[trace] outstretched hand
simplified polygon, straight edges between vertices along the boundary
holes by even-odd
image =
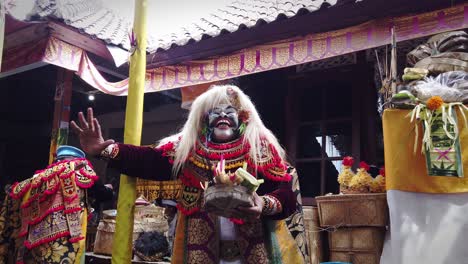
[[[103,140],[102,133],[100,125],[97,119],[93,117],[93,112],[92,108],[87,108],[87,117],[85,118],[83,113],[81,112],[78,113],[78,119],[79,125],[73,121],[71,123],[72,130],[78,135],[80,142],[82,150],[89,155],[97,156],[109,145],[114,143],[114,140]]]

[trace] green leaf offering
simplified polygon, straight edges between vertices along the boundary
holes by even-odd
[[[236,170],[235,174],[243,179],[243,181],[239,184],[245,187],[250,191],[248,192],[255,192],[258,188],[264,181],[263,179],[257,179],[246,170],[244,168],[240,168]]]

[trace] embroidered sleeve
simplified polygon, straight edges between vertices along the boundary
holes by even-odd
[[[262,195],[263,205],[263,209],[262,214],[267,215],[273,215],[281,213],[283,211],[281,202],[275,197],[273,196],[268,195],[264,195],[263,197]]]
[[[162,156],[167,157],[170,163],[173,164],[175,156],[175,150],[176,144],[173,142],[168,142],[164,144],[157,147],[155,148],[158,150],[162,152]]]
[[[151,180],[162,181],[171,179],[172,171],[172,166],[171,159],[166,150],[162,148],[156,148],[148,146],[137,146],[126,144],[117,143],[112,145],[100,155],[104,157],[108,157],[109,161],[108,165],[113,168],[126,175]]]
[[[118,156],[119,152],[119,145],[115,143],[108,146],[101,152],[100,156],[104,158],[110,159],[114,159]]]
[[[270,212],[269,210],[265,209],[266,210],[263,215],[274,220],[284,219],[293,213],[296,209],[296,202],[297,202],[295,193],[293,191],[292,185],[292,181],[284,182],[286,181],[277,181],[271,180],[267,177],[263,177],[266,179],[263,185],[262,183],[256,193],[261,196],[267,196],[272,197],[281,205],[281,210],[277,210],[276,212]],[[285,171],[289,174],[289,170]],[[271,198],[270,200],[266,202],[271,202]],[[265,207],[268,208],[268,205]]]

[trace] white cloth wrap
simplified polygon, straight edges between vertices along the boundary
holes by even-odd
[[[431,264],[468,263],[468,193],[450,194],[430,194],[391,190],[386,193],[390,212],[390,230],[387,235],[380,264],[411,264],[418,263]]]

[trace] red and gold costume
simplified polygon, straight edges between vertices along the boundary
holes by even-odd
[[[92,187],[97,177],[89,162],[85,159],[78,158],[54,163],[45,169],[37,172],[33,177],[12,186],[10,195],[14,200],[7,203],[17,204],[16,210],[10,210],[11,215],[1,215],[5,218],[12,219],[19,216],[20,222],[13,227],[19,231],[9,231],[4,227],[0,231],[3,241],[0,245],[1,249],[9,247],[11,242],[15,244],[12,248],[16,248],[16,263],[80,263],[84,253],[88,210],[86,206],[86,189]],[[11,205],[10,209],[14,209]]]
[[[291,182],[291,176],[286,165],[282,162],[273,146],[265,140],[262,141],[261,154],[257,159],[257,167],[249,155],[249,145],[242,136],[232,142],[217,144],[207,141],[201,136],[192,151],[178,175],[183,184],[183,191],[177,206],[180,212],[177,224],[172,263],[193,263],[218,264],[220,259],[227,260],[231,257],[240,256],[241,263],[303,263],[303,258],[294,240],[287,229],[284,219],[296,211],[296,194],[292,191]],[[226,160],[226,170],[232,172],[241,167],[246,162],[250,173],[264,179],[265,183],[261,185],[257,192],[271,203],[271,208],[264,208],[265,212],[260,221],[243,223],[235,225],[237,237],[236,241],[220,241],[219,230],[220,221],[217,216],[207,213],[203,208],[203,190],[202,185],[213,177],[213,169],[222,158]],[[140,147],[122,144],[114,144],[108,147],[103,153],[110,161],[110,166],[118,169],[127,175],[158,181],[170,180],[175,149],[179,141],[173,141],[156,148],[150,147]],[[278,212],[271,215],[267,212]]]

